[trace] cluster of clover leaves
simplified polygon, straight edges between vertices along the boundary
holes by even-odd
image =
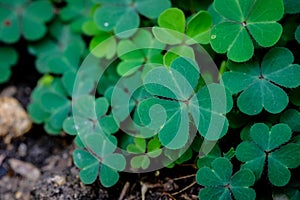
[[[300,199],[299,180],[295,179],[300,163],[300,71],[299,61],[300,27],[299,22],[300,4],[298,0],[208,0],[204,1],[154,0],[67,0],[62,2],[53,0],[18,0],[14,1],[0,0],[0,84],[10,79],[12,65],[25,65],[18,62],[18,45],[27,45],[28,52],[35,57],[35,68],[42,75],[32,94],[28,110],[34,122],[43,125],[47,133],[55,135],[66,133],[74,135],[77,148],[73,153],[74,163],[80,170],[80,179],[87,184],[93,183],[99,176],[101,184],[107,187],[115,185],[119,179],[119,172],[128,169],[150,171],[155,161],[160,160],[163,167],[172,167],[176,164],[196,161],[198,169],[196,180],[201,186],[199,199],[225,199],[248,200],[260,197],[259,184],[267,182],[272,195],[281,194],[290,199]],[[210,79],[199,64],[200,43],[219,66],[220,71],[217,80]],[[208,154],[202,154],[200,148],[203,142],[211,142],[215,144]],[[85,68],[79,67],[87,55],[90,55]]]

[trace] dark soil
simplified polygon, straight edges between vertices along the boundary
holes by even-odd
[[[142,199],[142,195],[141,188],[148,188],[144,199],[197,199],[197,195],[200,187],[196,184],[181,192],[178,192],[195,181],[195,176],[185,178],[182,176],[196,174],[196,169],[189,165],[183,166],[179,166],[173,169],[165,169],[155,172],[143,174],[135,174],[121,173],[120,181],[116,185],[111,188],[103,188],[98,181],[91,185],[85,185],[81,183],[78,176],[79,172],[72,162],[72,152],[74,148],[71,137],[65,136],[50,136],[45,133],[41,127],[35,126],[31,132],[20,138],[13,140],[11,144],[7,145],[0,141],[0,200],[25,199],[63,199],[120,199]],[[32,180],[27,177],[31,175],[29,170],[26,177],[15,172],[10,166],[9,161],[12,157],[25,163],[31,163],[41,172],[41,176],[36,180]]]

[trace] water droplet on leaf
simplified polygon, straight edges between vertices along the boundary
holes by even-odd
[[[107,23],[106,21],[104,24],[105,27],[108,27],[109,25],[108,21]]]
[[[211,35],[211,39],[216,39],[216,35]]]

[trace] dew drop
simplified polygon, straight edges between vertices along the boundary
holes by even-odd
[[[79,128],[79,126],[75,125],[75,129],[78,130]]]
[[[216,39],[216,35],[211,35],[211,39]]]
[[[107,23],[106,21],[104,24],[105,27],[108,27],[109,25],[108,21]]]

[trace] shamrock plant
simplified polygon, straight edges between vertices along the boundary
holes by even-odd
[[[44,127],[47,132],[51,134],[58,134],[62,132],[63,120],[68,116],[71,111],[71,103],[68,98],[68,94],[65,87],[62,82],[60,78],[55,78],[49,75],[47,75],[40,80],[39,85],[35,89],[32,94],[32,103],[27,107],[31,117],[35,123],[44,123]]]
[[[155,158],[159,156],[162,152],[161,148],[160,150],[161,144],[158,138],[157,137],[152,139],[147,143],[146,144],[146,140],[142,138],[134,138],[134,143],[128,145],[127,147],[127,151],[131,153],[135,153],[139,154],[144,153],[148,153],[144,155],[142,155],[134,156],[131,160],[130,162],[131,166],[137,169],[140,168],[147,169],[151,163],[149,158]]]
[[[294,60],[293,54],[287,48],[273,48],[265,55],[260,65],[258,61],[239,64],[238,63],[228,62],[229,72],[225,72],[222,77],[225,85],[230,89],[233,94],[237,94],[241,92],[237,100],[237,104],[240,110],[246,114],[251,115],[255,115],[261,112],[263,108],[270,113],[279,113],[285,109],[289,101],[288,96],[284,90],[280,87],[294,88],[300,85],[300,66],[297,64],[292,64]]]
[[[210,140],[217,140],[226,134],[228,127],[228,121],[224,115],[232,109],[232,100],[231,96],[227,94],[225,89],[222,85],[214,84],[208,85],[197,91],[198,82],[200,77],[197,65],[192,60],[185,58],[178,58],[171,63],[170,68],[162,67],[157,67],[147,73],[144,79],[144,84],[146,88],[154,97],[149,98],[141,102],[138,108],[138,112],[140,120],[144,125],[148,125],[151,121],[153,132],[158,132],[159,139],[164,146],[173,149],[177,149],[184,146],[187,142],[189,137],[189,125],[190,121],[189,116],[190,114],[201,135]],[[207,118],[214,120],[214,123],[222,126],[210,127],[211,122],[206,120]],[[160,116],[153,120],[148,114],[149,112],[154,116]],[[153,105],[158,106],[157,109],[150,110]],[[217,98],[223,98],[221,103]],[[157,77],[164,77],[163,79]]]
[[[218,199],[223,200],[227,199],[246,200],[254,200],[256,196],[254,189],[250,188],[255,182],[255,177],[252,171],[248,169],[242,169],[237,172],[232,176],[233,171],[233,167],[230,161],[226,158],[216,158],[211,164],[211,168],[207,167],[203,167],[198,170],[196,178],[199,184],[206,188],[201,189],[199,195],[199,199]]]
[[[246,163],[241,167],[244,169],[250,169],[255,173],[256,179],[260,178],[265,168],[267,172],[269,180],[273,185],[278,186],[283,186],[287,184],[290,179],[291,174],[288,168],[297,168],[300,164],[300,145],[292,142],[288,143],[292,136],[292,132],[288,125],[284,124],[277,124],[271,127],[271,129],[265,124],[261,123],[257,123],[252,126],[250,130],[250,141],[244,141],[237,147],[236,152],[237,159]],[[264,168],[265,164],[267,166]]]
[[[52,23],[49,29],[50,35],[47,39],[45,39],[38,43],[32,43],[30,46],[30,51],[33,55],[37,56],[36,63],[37,70],[42,73],[47,73],[62,74],[65,72],[69,72],[71,71],[76,72],[85,46],[81,36],[71,31],[71,26],[63,26],[63,23],[58,20]]]
[[[299,0],[188,0],[68,0],[64,1],[36,0],[0,0],[0,83],[11,84],[16,82],[13,72],[18,73],[19,68],[29,68],[34,66],[39,78],[31,95],[31,100],[27,108],[30,116],[35,123],[43,126],[46,132],[53,135],[66,134],[73,136],[77,147],[73,154],[74,163],[80,170],[79,176],[83,183],[90,184],[98,179],[104,187],[113,187],[122,176],[122,172],[147,172],[189,163],[198,168],[196,179],[200,199],[272,199],[282,194],[291,199],[299,199],[299,187],[298,174],[300,162],[300,63],[299,56],[300,32],[299,15]],[[30,59],[24,53],[27,49]]]
[[[99,145],[98,141],[102,140],[101,136],[97,135],[94,135],[89,138],[88,137],[89,145],[94,148],[90,150],[94,153],[91,153],[82,149],[76,149],[73,153],[74,162],[77,167],[81,169],[80,176],[81,180],[87,184],[93,183],[97,179],[98,175],[101,182],[105,187],[109,187],[115,184],[119,179],[119,175],[115,168],[117,165],[119,172],[123,170],[125,166],[125,159],[119,154],[113,154],[114,149],[108,150],[107,148],[103,149]],[[101,161],[102,164],[100,164],[100,159]],[[112,167],[109,166],[114,166]]]
[[[113,185],[118,181],[119,177],[118,171],[122,171],[126,165],[125,159],[122,155],[114,152],[117,146],[117,139],[110,133],[114,133],[118,130],[118,126],[113,119],[108,115],[106,115],[108,108],[108,102],[106,98],[102,97],[95,100],[92,96],[82,96],[75,100],[73,112],[74,116],[65,119],[63,125],[64,128],[69,134],[74,135],[79,134],[84,136],[77,138],[80,142],[79,148],[74,151],[73,156],[75,165],[81,169],[80,177],[83,182],[87,184],[93,183],[99,175],[100,182],[105,186],[109,187]],[[96,107],[98,113],[95,113],[90,109]],[[98,145],[100,141],[102,145]]]
[[[284,8],[282,0],[237,0],[224,1],[222,0],[215,0],[213,6],[217,13],[223,18],[221,22],[215,25],[211,31],[211,47],[218,53],[226,53],[229,59],[236,62],[243,62],[248,60],[254,55],[254,42],[263,47],[269,47],[274,45],[279,39],[282,33],[282,26],[277,21],[283,17],[284,12]]]
[[[76,131],[82,132],[83,135],[85,132],[90,133],[99,131],[104,133],[109,134],[117,132],[119,127],[110,115],[106,115],[109,105],[107,99],[103,97],[97,98],[96,100],[91,96],[82,96],[75,100],[74,106],[76,117],[76,121],[80,122],[80,124],[75,124],[74,115],[66,119],[65,120],[63,125],[65,130],[72,135],[76,135]],[[95,114],[92,110],[87,110],[87,108],[93,108],[96,107],[97,111]],[[99,123],[99,126],[96,124]]]
[[[31,41],[39,39],[46,34],[47,28],[45,25],[46,22],[50,21],[53,16],[54,12],[53,8],[50,2],[46,0],[37,1],[25,0],[14,1],[0,0],[0,23],[0,41],[11,43],[17,42],[20,39],[21,35],[26,39]]]

